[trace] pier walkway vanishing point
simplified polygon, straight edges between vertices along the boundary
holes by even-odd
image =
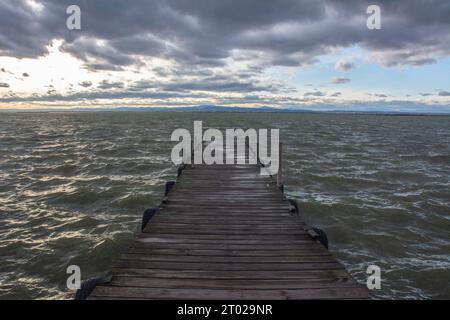
[[[280,167],[277,177],[260,175],[260,164],[228,165],[181,165],[177,181],[166,185],[166,196],[158,208],[147,210],[144,216],[142,232],[115,264],[107,281],[97,282],[91,280],[83,290],[88,299],[295,299],[363,299],[368,297],[368,289],[356,282],[326,249],[328,245],[326,237],[321,230],[309,227],[302,220],[295,202],[289,201],[283,193],[281,155],[280,149]]]

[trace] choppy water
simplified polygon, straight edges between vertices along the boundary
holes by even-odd
[[[374,298],[450,298],[450,138],[450,117],[412,117],[314,114],[142,113],[58,113],[0,114],[0,298],[70,298],[72,294],[65,287],[67,265],[79,264],[85,278],[106,272],[138,230],[143,209],[158,204],[161,199],[165,181],[175,178],[175,169],[169,159],[171,147],[170,134],[176,128],[192,128],[193,120],[203,120],[206,127],[247,127],[280,128],[284,144],[286,193],[299,201],[304,220],[326,230],[330,241],[330,249],[359,281],[365,282],[367,265],[376,264],[382,268],[382,290],[373,293]]]

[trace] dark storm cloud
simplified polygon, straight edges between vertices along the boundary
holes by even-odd
[[[91,70],[120,70],[124,67],[138,62],[141,56],[162,57],[186,64],[208,66],[222,66],[227,58],[241,52],[261,52],[259,65],[263,67],[274,65],[290,66],[314,63],[319,55],[328,53],[333,49],[358,44],[370,51],[371,58],[386,66],[405,65],[419,65],[433,62],[450,54],[450,2],[445,0],[377,1],[382,7],[382,30],[375,31],[366,29],[366,8],[372,1],[349,1],[258,0],[236,1],[230,0],[205,1],[175,0],[134,1],[120,0],[112,2],[108,0],[42,0],[43,10],[33,11],[25,0],[0,2],[0,55],[20,57],[35,57],[45,54],[52,39],[64,39],[63,50],[83,60]],[[70,31],[65,28],[66,8],[72,4],[79,4],[82,10],[82,31]],[[96,40],[103,40],[102,45]]]
[[[30,1],[24,0],[19,0],[15,1],[0,1],[0,55],[5,56],[11,56],[19,58],[32,58],[44,55],[48,53],[47,46],[51,44],[53,40],[59,38],[68,41],[72,41],[76,35],[68,33],[65,27],[65,23],[67,15],[65,14],[67,6],[63,8],[63,1],[35,1],[43,6],[43,10],[36,10],[30,5]]]
[[[8,88],[11,86],[7,83],[0,83],[0,88]]]
[[[175,81],[165,82],[150,80],[149,81],[143,80],[138,81],[129,86],[129,89],[133,91],[138,91],[150,89],[155,89],[159,91],[188,92],[202,91],[213,92],[237,92],[241,93],[252,92],[268,92],[275,93],[292,90],[291,89],[282,85],[278,85],[269,83],[263,83],[257,79],[242,77],[239,75],[212,75],[204,77],[198,77],[189,80],[177,79]]]
[[[28,77],[31,76],[27,73],[23,73],[22,76],[24,77]]]

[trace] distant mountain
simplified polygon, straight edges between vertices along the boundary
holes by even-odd
[[[122,107],[107,109],[109,110],[102,109],[100,110],[109,111],[159,111],[182,112],[247,112],[278,112],[315,112],[311,110],[296,109],[292,108],[277,108],[268,106],[258,107],[247,107],[229,106],[207,105],[198,105],[200,106],[178,107]],[[85,111],[85,109],[82,110],[78,109],[73,109],[73,111]]]

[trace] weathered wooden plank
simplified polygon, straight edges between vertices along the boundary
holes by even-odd
[[[305,230],[302,228],[295,229],[297,228],[266,228],[268,229],[260,228],[249,229],[239,228],[229,228],[225,225],[221,226],[211,226],[211,228],[203,227],[199,227],[197,234],[203,234],[209,230],[214,230],[216,235],[236,235],[243,234],[248,236],[265,234],[269,233],[274,234],[274,238],[281,237],[285,238],[290,237],[294,238],[298,235],[302,235],[306,234]],[[163,233],[175,233],[173,232],[185,233],[182,231],[186,231],[186,233],[192,233],[192,227],[170,227],[164,228],[164,224],[152,224],[148,226],[148,230],[152,229],[151,232],[155,234],[160,233],[159,231],[168,231],[166,232],[160,232]],[[284,230],[286,233],[282,234]]]
[[[225,241],[221,240],[195,239],[176,239],[164,237],[152,237],[137,237],[135,240],[134,245],[141,245],[154,247],[158,245],[163,245],[166,247],[180,248],[190,244],[192,248],[199,247],[207,248],[209,247],[224,248],[240,250],[248,249],[249,250],[254,250],[262,247],[271,248],[275,250],[282,249],[294,249],[300,246],[308,247],[312,246],[311,241],[307,240],[270,240],[266,239],[260,240],[229,240]],[[321,244],[315,243],[317,247]]]
[[[201,238],[210,237],[212,238],[225,236],[229,237],[234,236],[241,236],[246,239],[252,237],[272,235],[276,238],[281,237],[284,239],[293,236],[296,238],[306,238],[310,237],[308,233],[302,229],[264,228],[228,228],[224,227],[198,228],[194,229],[185,227],[169,227],[157,225],[148,225],[143,232],[154,234],[152,235],[167,234],[174,234],[174,237],[185,235],[191,237],[191,235],[201,236]]]
[[[160,249],[185,249],[212,250],[216,249],[221,250],[237,250],[246,252],[249,251],[257,251],[262,249],[274,251],[287,250],[294,250],[298,249],[300,253],[303,248],[308,248],[312,245],[308,242],[297,243],[293,243],[286,245],[281,243],[277,244],[267,244],[261,243],[255,244],[237,243],[227,244],[229,243],[222,244],[224,243],[217,244],[206,242],[189,242],[177,241],[173,242],[169,241],[164,241],[158,242],[156,241],[151,243],[151,248]],[[136,241],[131,245],[136,248],[145,247],[149,247],[149,244],[146,242]],[[316,243],[317,247],[322,246]]]
[[[279,244],[283,246],[291,244],[302,244],[311,245],[311,241],[306,235],[303,238],[293,239],[289,236],[284,236],[280,235],[272,239],[268,239],[264,236],[247,236],[241,235],[237,236],[217,235],[185,235],[163,234],[143,233],[137,237],[135,241],[139,242],[150,243],[187,243],[191,244],[196,243],[201,244],[210,243],[216,245],[230,245],[234,244],[257,245],[262,245]]]
[[[266,220],[262,221],[258,219],[249,220],[247,219],[242,219],[218,218],[215,219],[211,218],[204,218],[192,217],[188,219],[180,217],[165,217],[155,216],[149,223],[153,224],[173,226],[200,226],[198,227],[216,226],[239,227],[243,227],[247,228],[252,227],[258,227],[277,228],[279,227],[297,229],[301,229],[307,225],[297,220],[293,220],[288,222],[282,222],[274,220]]]
[[[266,230],[303,230],[307,229],[307,225],[305,224],[295,222],[289,225],[278,223],[273,223],[269,221],[263,223],[253,220],[254,224],[248,220],[237,220],[229,219],[228,221],[224,220],[217,220],[217,223],[210,219],[176,220],[178,219],[156,219],[149,222],[152,227],[162,227],[166,226],[169,228],[193,228],[197,227],[200,229],[237,229],[239,230],[253,228],[257,230],[266,228]]]
[[[345,299],[366,298],[365,292],[358,286],[353,287],[337,288],[296,289],[294,290],[256,290],[252,289],[248,290],[238,289],[239,290],[217,289],[173,289],[126,287],[104,286],[98,286],[91,296],[92,298],[99,297],[109,298],[111,297],[137,299],[194,299],[211,300],[238,299],[243,300],[252,299],[260,300],[283,299]]]
[[[170,262],[129,260],[118,260],[115,266],[119,268],[139,268],[144,269],[149,268],[171,270],[224,270],[239,270],[262,271],[291,270],[311,270],[320,269],[324,270],[331,269],[343,269],[342,265],[335,261],[331,262],[309,262],[301,263],[303,262],[289,263],[275,263],[271,264],[267,263],[241,263],[237,264],[229,263],[223,263],[215,262],[217,263],[199,262]]]
[[[208,219],[228,217],[230,219],[237,219],[242,218],[246,220],[269,221],[274,221],[276,217],[283,219],[290,218],[294,216],[286,211],[274,212],[270,210],[255,212],[247,211],[235,210],[228,208],[223,207],[215,208],[216,214],[212,213],[213,208],[207,208],[203,210],[199,208],[195,209],[196,211],[190,214],[191,219],[199,218]],[[186,217],[186,212],[188,212],[191,207],[181,207],[179,211],[169,213],[175,218],[179,217],[181,218]]]
[[[260,279],[256,280],[248,279],[228,279],[225,281],[218,279],[174,279],[156,278],[114,276],[109,286],[135,287],[150,288],[166,288],[179,289],[183,288],[216,289],[226,289],[230,290],[235,289],[289,289],[293,290],[298,289],[333,288],[355,287],[357,285],[354,280],[347,278],[347,280],[326,278],[288,279]]]
[[[171,221],[178,221],[181,223],[190,222],[194,223],[198,221],[212,222],[217,221],[217,223],[234,223],[238,224],[242,223],[247,224],[266,224],[275,225],[280,224],[285,226],[290,224],[299,225],[307,225],[298,219],[296,215],[282,216],[258,216],[242,213],[236,214],[232,213],[220,215],[211,211],[206,211],[205,214],[199,215],[192,213],[187,217],[187,214],[182,212],[166,211],[164,210],[155,214],[151,221],[163,220],[168,222]]]
[[[325,250],[319,250],[319,248],[299,248],[288,250],[267,250],[263,248],[259,249],[245,250],[213,249],[185,249],[163,248],[159,248],[155,246],[144,246],[140,247],[129,247],[127,253],[144,253],[150,255],[174,255],[178,256],[182,255],[187,256],[225,256],[223,255],[232,256],[243,256],[248,257],[252,256],[261,257],[289,257],[294,256],[298,257],[311,256],[330,256],[329,252]]]
[[[334,258],[330,255],[288,256],[243,256],[235,256],[217,255],[213,256],[189,255],[169,255],[155,254],[149,255],[145,253],[128,253],[120,255],[120,260],[148,261],[171,262],[178,262],[183,263],[187,262],[210,263],[231,263],[235,264],[242,263],[264,263],[268,264],[279,263],[302,263],[325,262],[330,263],[335,262]]]
[[[236,233],[234,232],[245,233],[272,233],[277,234],[281,233],[288,234],[306,234],[307,232],[300,227],[286,226],[258,225],[259,226],[250,227],[245,225],[241,226],[222,224],[218,225],[214,224],[206,224],[201,222],[188,224],[176,224],[160,222],[156,223],[149,223],[143,232],[154,232],[170,230],[169,234],[173,232],[188,233],[195,233],[196,229],[201,233],[207,232],[211,233],[220,232]]]
[[[271,279],[275,280],[286,279],[337,279],[341,281],[346,281],[349,277],[348,273],[343,269],[329,269],[325,270],[321,269],[311,270],[272,270],[270,271],[240,270],[166,270],[149,268],[145,269],[137,268],[122,268],[114,267],[112,272],[116,275],[134,277],[142,277],[184,279],[220,279],[224,280],[231,279],[243,279],[241,280],[252,279],[258,280],[265,279]]]

